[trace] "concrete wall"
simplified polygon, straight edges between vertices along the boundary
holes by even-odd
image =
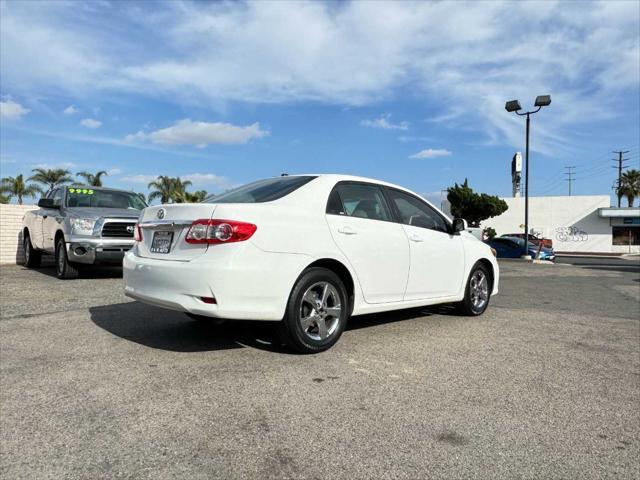
[[[30,210],[39,208],[34,205],[24,205],[0,204],[0,264],[13,264],[23,262],[22,235],[21,229],[24,213]]]
[[[612,243],[611,227],[608,218],[599,218],[597,208],[610,207],[610,197],[606,195],[595,196],[569,196],[529,197],[529,227],[531,231],[553,240],[554,249],[558,252],[592,252],[609,253],[614,251]],[[524,198],[503,198],[510,208],[502,215],[482,222],[482,227],[493,227],[498,235],[522,231],[524,218]]]

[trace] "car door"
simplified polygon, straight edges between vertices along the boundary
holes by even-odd
[[[48,210],[46,209],[40,208],[32,212],[33,215],[28,225],[31,242],[34,248],[41,249],[43,248],[43,215],[45,215]],[[41,198],[50,198],[53,192],[49,192],[48,194]]]
[[[461,236],[451,233],[451,229],[444,217],[426,203],[417,197],[406,192],[391,188],[386,188],[389,199],[401,222],[410,246],[411,263],[409,277],[404,297],[405,300],[427,299],[452,296],[458,294],[462,288],[465,262],[465,255]]]
[[[58,188],[52,192],[50,198],[52,198],[56,206],[61,208],[44,209],[42,213],[42,226],[43,248],[45,250],[53,253],[55,250],[54,240],[56,231],[58,230],[63,218],[61,209],[63,206],[65,188]]]
[[[348,260],[355,272],[363,291],[364,298],[367,303],[381,303],[402,301],[406,287],[409,272],[410,256],[408,242],[401,225],[395,222],[381,187],[379,185],[360,182],[339,182],[334,188],[329,197],[326,219],[335,243]]]

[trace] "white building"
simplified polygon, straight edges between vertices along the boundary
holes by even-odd
[[[529,197],[529,232],[550,239],[552,239],[555,252],[606,253],[640,253],[640,208],[610,208],[610,198],[607,194],[593,196],[563,196]],[[482,228],[493,227],[499,236],[505,234],[523,232],[524,226],[524,198],[503,198],[510,208],[502,215],[481,222]]]

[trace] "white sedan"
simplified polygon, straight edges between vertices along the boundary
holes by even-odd
[[[453,221],[424,199],[407,189],[381,181],[342,175],[294,175],[261,180],[195,204],[174,204],[148,207],[142,212],[136,230],[136,244],[124,257],[125,295],[146,303],[187,313],[195,317],[277,321],[282,339],[291,347],[301,352],[313,353],[328,349],[339,339],[350,316],[443,303],[455,303],[462,314],[474,316],[485,312],[492,295],[498,292],[499,267],[490,248],[465,231],[466,222],[458,218]]]

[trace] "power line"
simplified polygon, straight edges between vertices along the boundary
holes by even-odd
[[[572,183],[575,179],[576,178],[572,175],[576,175],[574,171],[576,167],[574,166],[566,166],[565,168],[567,171],[563,174],[566,176],[565,181],[569,182],[568,183],[568,195],[571,196],[572,188]]]

